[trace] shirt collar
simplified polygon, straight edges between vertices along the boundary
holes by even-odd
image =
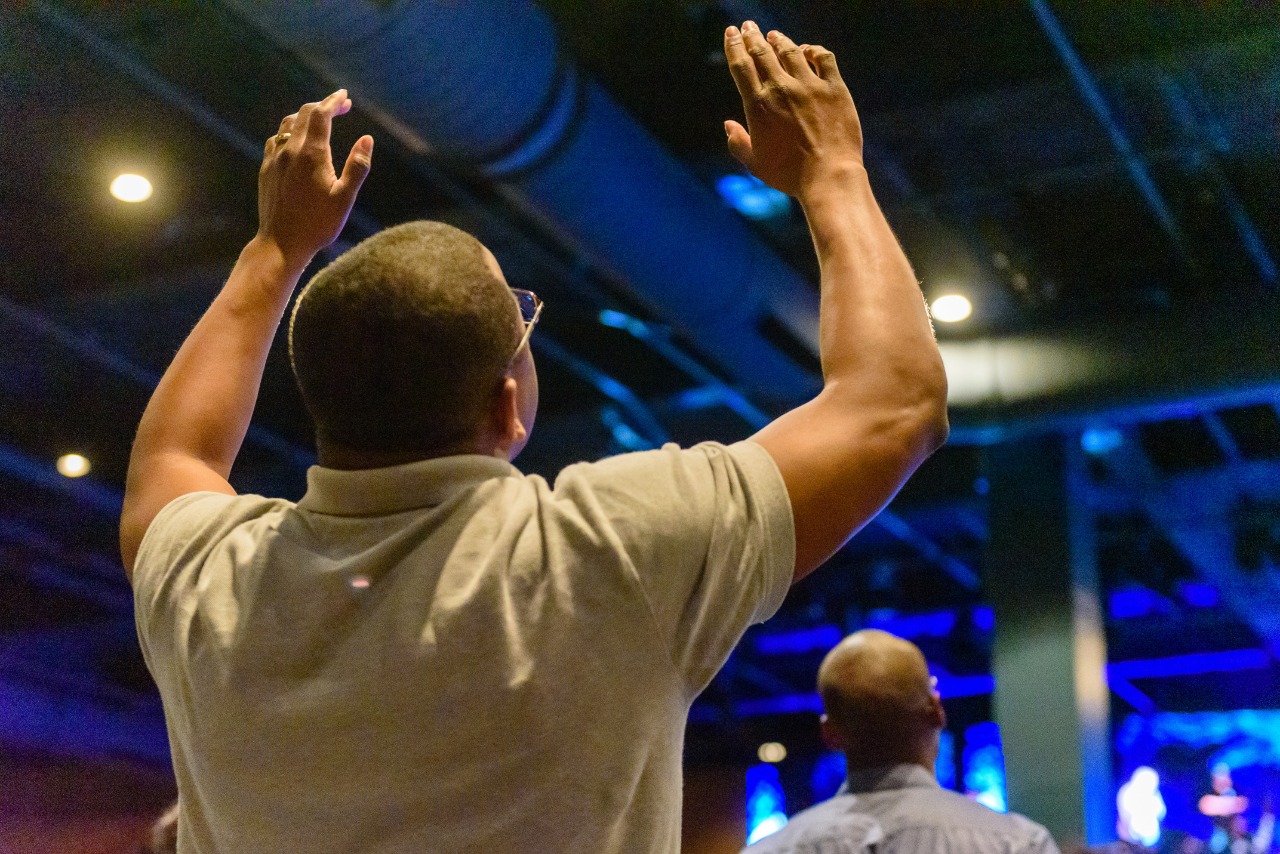
[[[495,478],[524,476],[506,460],[478,455],[460,455],[417,461],[400,465],[374,469],[340,470],[313,465],[307,472],[308,491],[298,503],[300,509],[334,516],[378,516],[439,505],[457,492]]]
[[[853,794],[910,788],[940,788],[935,775],[918,764],[900,764],[873,768],[850,769],[846,783],[842,791]]]

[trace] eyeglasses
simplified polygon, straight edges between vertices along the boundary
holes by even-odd
[[[529,341],[533,330],[539,319],[545,303],[533,292],[524,289],[510,288],[515,297],[525,326],[524,332],[513,354],[513,360]]]

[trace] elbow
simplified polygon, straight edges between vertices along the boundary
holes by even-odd
[[[922,459],[931,455],[947,442],[950,430],[947,403],[947,378],[940,364],[937,370],[928,380],[921,383],[918,397],[913,408],[913,415],[912,419],[914,442]]]
[[[925,456],[931,455],[945,444],[949,437],[950,427],[945,398],[942,404],[936,408],[936,412],[927,421],[922,430],[922,443]]]

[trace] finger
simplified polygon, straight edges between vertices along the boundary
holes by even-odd
[[[729,69],[740,95],[745,101],[754,98],[760,89],[760,80],[753,60],[747,51],[741,31],[736,27],[731,26],[726,29],[724,50]]]
[[[802,51],[789,37],[777,30],[769,31],[767,39],[772,46],[783,68],[793,77],[803,79],[813,77],[814,73]]]
[[[277,133],[282,133],[289,132],[293,124],[297,118],[298,114],[296,112],[287,116],[282,119]]]
[[[811,46],[807,44],[799,44],[799,49],[805,57],[806,62],[816,77],[817,74],[817,70],[813,63],[809,61],[808,57]]]
[[[308,117],[307,142],[309,146],[318,147],[325,147],[329,145],[332,120],[334,116],[344,114],[350,109],[351,103],[346,89],[339,89],[317,104],[315,108]]]
[[[731,155],[750,171],[754,171],[754,157],[750,135],[740,123],[729,119],[725,124],[725,128],[728,139],[727,143]]]
[[[361,186],[371,169],[371,163],[374,141],[372,136],[364,135],[358,139],[353,146],[344,166],[341,177],[334,186],[333,192],[343,199],[348,207],[353,204]]]
[[[741,29],[746,48],[754,63],[761,81],[780,81],[786,76],[775,52],[755,23],[751,21],[746,21]]]
[[[804,51],[806,57],[816,70],[818,76],[825,80],[832,81],[841,79],[834,53],[819,45],[807,45]]]
[[[302,147],[306,140],[310,127],[311,115],[320,104],[311,102],[300,107],[291,124],[291,136],[288,147],[296,151]]]

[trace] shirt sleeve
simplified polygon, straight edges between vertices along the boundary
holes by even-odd
[[[144,658],[155,675],[157,662],[152,652],[158,644],[165,649],[174,629],[175,614],[195,592],[204,564],[212,550],[240,524],[284,503],[254,495],[236,496],[212,492],[195,492],[181,496],[168,503],[151,522],[140,545],[132,576],[136,625]]]
[[[794,528],[788,494],[774,461],[761,446],[747,440],[730,446],[707,442],[684,451],[675,445],[568,468],[557,481],[556,494],[589,501],[627,559],[670,654],[693,695],[701,691],[721,667],[747,627],[771,617],[781,605],[793,578],[795,554]]]

